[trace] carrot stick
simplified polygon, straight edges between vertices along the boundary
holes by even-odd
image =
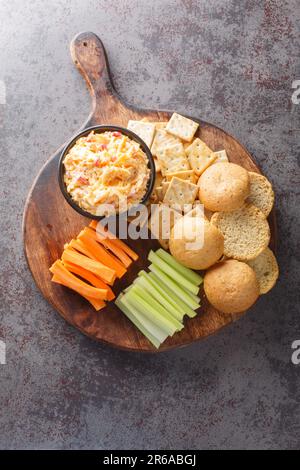
[[[68,270],[69,271],[73,273],[78,275],[89,282],[95,287],[101,288],[103,289],[107,289],[108,293],[107,296],[107,300],[113,300],[115,297],[115,295],[111,288],[95,275],[89,271],[82,267],[65,261],[63,263]]]
[[[138,254],[133,251],[130,247],[121,240],[118,238],[116,238],[111,240],[112,243],[121,249],[135,261],[139,258]]]
[[[107,305],[105,303],[103,300],[99,299],[95,299],[90,297],[84,296],[83,297],[87,300],[88,300],[95,309],[97,311],[98,311]],[[54,282],[67,287],[63,280],[57,275],[53,275],[52,280]]]
[[[93,307],[94,307],[97,312],[106,306],[106,304],[103,300],[90,298],[91,297],[85,297],[87,301],[89,301]]]
[[[108,239],[104,239],[100,241],[105,247],[116,255],[125,266],[127,268],[129,267],[132,262],[132,261],[123,250],[118,247],[114,244],[112,240]]]
[[[99,222],[95,220],[92,220],[90,224],[89,223],[89,227],[90,227],[95,230],[97,229],[97,226]]]
[[[83,296],[92,297],[92,298],[106,300],[107,298],[107,289],[96,288],[82,281],[68,271],[61,261],[57,260],[50,268],[50,272],[55,275],[57,275],[64,284],[71,289],[77,292]]]
[[[117,236],[108,230],[107,228],[103,227],[101,223],[96,221],[92,221],[89,225],[89,229],[90,228],[96,231],[97,234],[99,239],[105,238],[103,239],[109,239],[113,240],[117,239]]]
[[[122,264],[111,254],[106,251],[103,247],[92,238],[89,235],[88,231],[85,229],[79,234],[78,238],[87,249],[87,250],[91,252],[95,255],[96,259],[115,270],[116,274],[120,279],[125,273],[126,275],[126,270]]]
[[[75,249],[79,252],[83,254],[92,259],[97,261],[97,259],[95,255],[79,240],[74,240],[73,238],[66,249],[70,248],[70,247]]]
[[[109,238],[102,238],[97,235],[99,234],[89,228],[85,228],[87,234],[88,233],[91,238],[100,243],[108,249],[113,252],[114,255],[118,257],[125,266],[127,268],[129,267],[132,262],[132,261],[127,255],[124,251],[114,244],[112,243],[115,241]]]
[[[112,285],[115,280],[116,276],[115,271],[98,261],[93,260],[83,255],[72,251],[68,249],[63,252],[62,256],[62,260],[65,261],[70,262],[79,266],[83,267],[88,270],[97,275],[105,282]]]
[[[111,242],[118,246],[121,249],[135,261],[138,259],[138,255],[125,243],[103,227],[101,224],[96,221],[92,221],[89,226],[96,231],[96,232],[100,239],[102,236],[111,240]]]

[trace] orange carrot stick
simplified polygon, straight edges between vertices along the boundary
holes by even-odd
[[[82,281],[68,271],[61,261],[57,260],[50,268],[50,272],[60,278],[60,279],[66,286],[82,295],[82,296],[91,297],[97,299],[107,300],[107,289],[96,288]]]
[[[99,237],[100,238],[102,237],[107,238],[121,249],[135,261],[138,259],[138,255],[124,242],[118,238],[113,234],[104,228],[101,224],[96,221],[92,221],[89,226],[93,229],[95,230]]]
[[[126,270],[122,264],[111,254],[107,252],[104,248],[91,237],[86,229],[79,234],[78,238],[83,244],[87,249],[87,250],[91,252],[95,255],[96,259],[115,270],[116,274],[120,279],[125,273],[126,275]]]
[[[114,244],[112,240],[108,239],[105,239],[101,240],[101,242],[105,248],[106,248],[115,254],[125,266],[127,268],[129,267],[132,262],[132,261],[123,250],[118,247]]]
[[[97,311],[98,311],[104,307],[106,306],[106,304],[103,300],[99,299],[95,299],[90,297],[84,296],[83,297],[87,300],[88,300],[95,309]],[[54,282],[67,287],[64,282],[58,275],[53,275],[52,280]]]
[[[115,241],[109,238],[101,238],[101,234],[99,237],[98,235],[95,231],[89,228],[85,228],[87,234],[88,233],[91,238],[100,243],[108,249],[113,252],[113,254],[119,258],[126,268],[128,268],[132,262],[132,261],[127,255],[124,251],[114,244],[112,243]]]
[[[73,239],[65,249],[72,248],[92,259],[97,261],[98,260],[96,256],[79,240],[75,240]]]
[[[111,240],[112,243],[117,246],[121,249],[135,261],[139,258],[138,254],[135,252],[126,244],[121,240],[118,238],[116,238]]]
[[[68,270],[69,271],[73,273],[78,275],[89,282],[95,287],[101,288],[103,289],[107,289],[108,293],[107,294],[107,300],[113,300],[115,297],[115,295],[111,288],[95,275],[89,271],[82,267],[65,261],[63,263]]]
[[[93,307],[94,307],[96,311],[98,311],[105,307],[106,305],[105,301],[98,299],[94,299],[89,297],[85,297],[87,301],[89,301]]]
[[[89,223],[89,227],[90,227],[95,230],[96,230],[99,222],[95,220],[92,220],[90,224]]]
[[[83,267],[88,270],[97,275],[104,281],[111,285],[115,281],[116,275],[115,271],[101,263],[100,261],[96,261],[89,258],[79,253],[72,251],[68,249],[63,251],[62,258],[63,261],[70,262],[76,265]]]

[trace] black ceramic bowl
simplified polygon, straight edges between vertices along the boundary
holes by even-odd
[[[139,204],[146,204],[152,192],[155,180],[155,166],[153,157],[148,147],[142,139],[130,130],[121,127],[109,125],[101,125],[87,128],[78,134],[67,144],[63,150],[59,161],[58,172],[58,177],[59,185],[63,195],[70,206],[83,216],[96,220],[101,220],[105,216],[97,216],[86,211],[78,206],[67,191],[64,181],[64,175],[65,169],[63,163],[65,157],[79,138],[87,136],[91,131],[95,131],[95,133],[102,133],[107,131],[120,132],[140,144],[140,146],[146,155],[148,160],[148,167],[150,170],[150,174],[145,195]]]

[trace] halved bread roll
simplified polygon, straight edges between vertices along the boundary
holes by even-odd
[[[213,215],[210,222],[218,228],[224,234],[224,255],[228,258],[232,258],[243,261],[247,261],[255,258],[268,246],[270,239],[270,229],[266,218],[262,212],[255,206],[247,203],[240,209],[230,212],[218,212]]]
[[[267,218],[273,207],[275,198],[273,189],[271,184],[265,176],[253,172],[249,172],[250,184],[250,193],[247,199],[247,202],[251,203],[260,209],[264,214]]]
[[[258,257],[246,263],[255,271],[259,284],[260,294],[264,294],[271,290],[275,285],[279,275],[279,269],[278,264],[276,258],[271,249],[267,247]]]

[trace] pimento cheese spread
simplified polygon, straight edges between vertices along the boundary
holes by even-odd
[[[63,162],[65,170],[64,179],[67,191],[78,206],[94,215],[110,215],[123,209],[124,200],[128,208],[139,203],[145,195],[150,174],[147,157],[138,143],[119,132],[112,132],[96,133],[92,131],[88,136],[79,138],[65,157]]]

